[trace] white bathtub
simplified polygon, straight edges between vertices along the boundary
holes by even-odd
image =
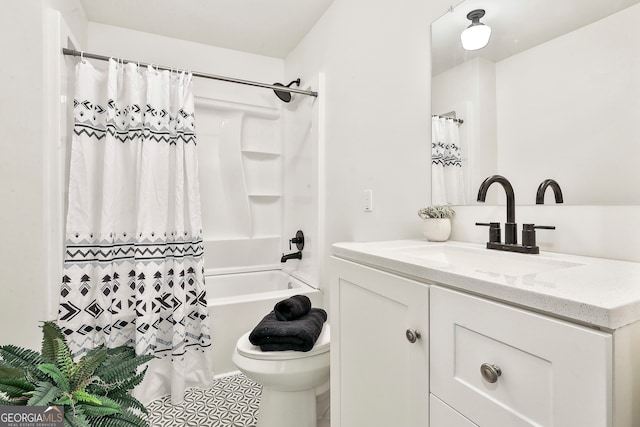
[[[322,292],[312,287],[280,270],[268,270],[255,272],[212,275],[206,275],[205,280],[212,335],[213,357],[213,364],[212,368],[215,375],[223,375],[237,370],[231,359],[236,342],[239,337],[251,329],[267,314],[271,311],[277,302],[290,296],[298,294],[305,294],[310,298],[313,307],[322,307]]]

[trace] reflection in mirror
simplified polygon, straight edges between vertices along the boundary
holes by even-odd
[[[465,0],[431,25],[432,41],[432,113],[437,116],[432,118],[432,203],[475,204],[479,185],[488,175],[501,174],[513,184],[518,205],[535,205],[536,189],[543,180],[551,178],[560,183],[566,205],[619,205],[640,204],[640,35],[640,0]],[[460,34],[469,24],[466,14],[476,8],[487,11],[481,21],[492,28],[491,38],[487,47],[474,51],[466,51],[461,47]],[[487,203],[504,203],[498,191],[488,194]],[[553,195],[547,192],[545,203],[554,203]],[[457,123],[441,116],[453,116],[462,121]]]

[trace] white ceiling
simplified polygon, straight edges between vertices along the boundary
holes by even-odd
[[[283,58],[297,45],[331,4],[334,0],[137,0],[80,0],[89,21],[111,25],[236,50],[274,57]]]
[[[594,22],[639,2],[639,0],[465,0],[459,4],[431,25],[432,37],[432,62],[434,75],[468,60],[479,56],[495,62]],[[491,27],[492,31],[490,42],[485,48],[471,52],[463,50],[460,41],[460,33],[471,23],[466,17],[467,13],[475,9],[483,9],[487,12],[480,21]]]

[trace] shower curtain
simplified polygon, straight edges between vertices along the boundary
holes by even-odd
[[[444,205],[448,204],[457,205],[465,204],[464,195],[464,189],[462,159],[459,142],[459,131],[457,123],[449,118],[434,116],[432,122],[432,204],[437,205]]]
[[[185,388],[194,386],[209,387],[212,381],[209,323],[203,275],[203,252],[192,80],[191,73],[160,71],[110,60],[106,70],[100,70],[85,60],[77,64],[66,234],[66,246],[58,322],[66,335],[71,350],[77,356],[101,344],[111,347],[125,345],[133,346],[138,354],[153,354],[157,356],[150,364],[143,383],[133,392],[144,404],[161,395],[171,394],[174,403],[182,402]]]

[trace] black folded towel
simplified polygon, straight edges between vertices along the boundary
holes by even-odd
[[[311,308],[311,301],[306,295],[295,295],[277,303],[273,309],[278,320],[283,321],[289,321],[300,317],[308,313]]]
[[[312,349],[322,330],[324,322],[327,320],[327,314],[324,309],[315,308],[311,308],[308,313],[294,320],[284,322],[277,319],[276,315],[273,311],[266,315],[258,324],[249,335],[249,339],[252,344],[260,347],[261,351],[282,351],[291,350],[307,352]]]

